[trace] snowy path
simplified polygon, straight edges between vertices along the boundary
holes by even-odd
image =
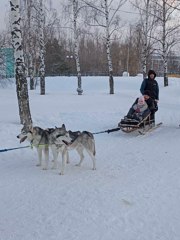
[[[0,155],[0,240],[55,240],[59,239],[68,240],[174,240],[180,240],[180,210],[179,206],[180,198],[180,174],[179,153],[180,131],[177,127],[180,114],[178,112],[172,120],[172,113],[176,112],[179,106],[171,105],[170,111],[166,111],[170,107],[166,104],[167,94],[165,89],[165,95],[162,90],[161,108],[157,115],[157,122],[163,121],[163,125],[147,135],[127,134],[120,131],[108,134],[107,133],[95,135],[97,157],[97,170],[92,172],[92,162],[87,155],[81,168],[74,166],[78,161],[78,155],[74,152],[70,152],[70,163],[66,167],[64,177],[58,174],[59,170],[50,170],[44,171],[35,166],[37,162],[37,157],[35,149],[24,149],[2,153]],[[48,127],[64,123],[73,130],[90,130],[94,132],[116,127],[120,118],[127,108],[134,95],[130,92],[130,100],[126,102],[129,92],[122,94],[111,97],[95,94],[93,102],[97,100],[98,104],[93,107],[90,96],[86,95],[83,103],[73,95],[61,94],[64,102],[60,101],[56,94],[54,108],[52,108],[53,100],[52,94],[42,99],[37,94],[31,93],[34,97],[31,101],[34,120],[39,126]],[[10,89],[7,93],[3,92],[0,103],[2,107],[3,114],[1,119],[0,136],[1,148],[15,147],[19,145],[16,136],[19,132],[21,127],[18,123],[18,117],[16,112],[13,97],[7,105],[4,99],[11,93]],[[126,103],[123,107],[114,104],[119,98]],[[38,108],[39,101],[45,101],[46,108]],[[66,111],[56,111],[58,104],[62,110],[62,105],[66,104]],[[76,100],[77,110],[74,102],[71,106],[71,102]],[[46,112],[49,105],[50,113]],[[171,96],[168,95],[171,103]]]

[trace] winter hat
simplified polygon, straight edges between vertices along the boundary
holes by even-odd
[[[145,102],[145,100],[143,96],[142,96],[138,98],[138,105],[143,105]]]
[[[149,90],[145,90],[143,95],[151,96],[149,95],[151,95]]]
[[[154,70],[149,70],[148,75],[149,78],[151,74],[153,74],[155,79],[156,75],[156,74]]]

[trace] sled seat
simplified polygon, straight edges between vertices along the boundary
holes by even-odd
[[[128,118],[120,119],[122,120],[118,123],[118,127],[120,127],[120,128],[123,132],[127,132],[128,133],[136,130],[139,129],[145,128],[146,125],[151,126],[153,120],[151,120],[151,113],[149,113],[145,118],[140,121],[138,121],[134,119],[126,119]]]

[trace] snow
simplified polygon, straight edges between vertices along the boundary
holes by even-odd
[[[162,126],[145,135],[129,134],[119,131],[108,134],[106,133],[94,135],[96,143],[97,170],[92,172],[92,162],[87,154],[81,168],[74,165],[79,161],[77,153],[73,151],[70,152],[70,163],[66,166],[65,175],[61,176],[58,169],[52,170],[50,161],[49,170],[44,171],[36,167],[37,159],[36,149],[26,148],[0,153],[0,240],[109,240],[180,240],[180,223],[180,166],[179,162],[180,130],[178,126],[180,122],[180,100],[179,96],[180,88],[180,80],[176,78],[170,78],[168,87],[163,87],[163,78],[157,78],[160,88],[159,110],[156,115],[156,123],[163,121]],[[83,96],[78,96],[76,90],[78,80],[74,77],[52,77],[46,79],[46,89],[47,93],[44,97],[39,94],[39,87],[34,91],[29,91],[30,105],[34,125],[44,128],[58,126],[65,123],[67,129],[74,131],[79,130],[85,130],[93,132],[98,132],[117,127],[118,122],[126,114],[134,100],[140,95],[139,90],[142,79],[141,77],[115,77],[115,94],[110,96],[108,77],[83,77]],[[20,132],[22,127],[19,123],[18,111],[15,87],[14,85],[5,89],[0,89],[0,107],[1,111],[0,122],[0,149],[24,146],[28,145],[27,141],[21,144],[16,137]]]

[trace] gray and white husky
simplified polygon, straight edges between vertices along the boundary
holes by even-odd
[[[19,140],[20,138],[20,143],[26,140],[30,142],[34,148],[35,147],[37,149],[38,157],[39,162],[38,162],[37,166],[42,166],[42,164],[44,165],[42,170],[46,170],[48,168],[49,156],[49,131],[47,130],[45,130],[39,127],[32,127],[32,126],[27,129],[23,128],[22,128],[21,132],[17,137]],[[42,154],[44,153],[45,162],[43,163],[42,162]]]
[[[79,131],[74,132],[70,131],[67,131],[65,125],[63,124],[60,128],[56,128],[50,135],[50,144],[53,152],[54,160],[54,168],[58,167],[57,166],[57,162],[58,154],[60,151],[62,154],[62,164],[60,174],[62,175],[64,174],[65,166],[69,159],[68,151],[71,150],[75,149],[78,153],[80,157],[80,160],[77,166],[81,166],[82,163],[84,158],[84,154],[83,153],[85,149],[91,158],[93,163],[93,168],[91,169],[95,170],[96,168],[96,164],[95,153],[96,155],[95,146],[95,141],[92,133],[85,131],[81,132]]]
[[[68,151],[74,149],[77,151],[80,157],[80,160],[77,166],[81,166],[84,158],[84,148],[90,156],[93,162],[93,170],[97,169],[96,168],[95,149],[95,141],[92,133],[85,131],[82,132],[78,131],[74,132],[70,131],[67,131],[65,126],[63,123],[62,126],[58,128],[53,128],[43,129],[39,127],[30,127],[28,130],[23,128],[17,138],[20,139],[20,143],[26,140],[30,142],[37,150],[39,163],[38,161],[37,167],[43,165],[43,170],[48,169],[49,157],[49,149],[50,147],[53,155],[53,168],[57,168],[57,159],[60,152],[62,156],[62,164],[60,174],[62,175],[64,174],[65,166],[69,161],[69,155]],[[43,164],[42,160],[42,156],[43,152],[45,160]]]

